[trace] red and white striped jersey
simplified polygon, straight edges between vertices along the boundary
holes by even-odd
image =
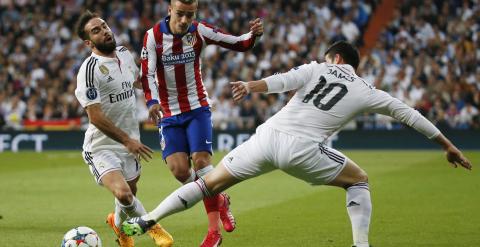
[[[144,39],[141,55],[141,81],[148,107],[159,102],[164,110],[164,117],[172,116],[204,106],[209,106],[209,100],[207,92],[202,80],[201,69],[201,53],[204,47],[210,44],[215,44],[228,49],[238,51],[247,51],[253,47],[257,37],[250,32],[239,36],[235,36],[225,33],[220,30],[205,23],[193,22],[188,31],[185,35],[175,35],[170,32],[168,24],[170,18],[168,17],[159,22],[146,32]]]

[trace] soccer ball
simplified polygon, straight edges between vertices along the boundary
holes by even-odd
[[[96,232],[92,229],[88,227],[84,226],[79,226],[81,227],[77,227],[70,230],[65,234],[63,238],[61,247],[102,247],[102,243],[101,240]]]

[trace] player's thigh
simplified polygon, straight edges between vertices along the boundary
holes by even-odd
[[[120,170],[115,170],[107,173],[101,178],[101,182],[105,188],[106,188],[110,191],[117,197],[121,197],[121,194],[131,192],[131,189]]]
[[[82,154],[84,160],[89,166],[90,171],[94,178],[96,182],[100,185],[102,185],[102,178],[110,172],[115,171],[119,171],[121,174],[122,168],[122,161],[115,152],[108,150],[103,150],[92,153],[92,152],[83,151]]]
[[[353,184],[361,182],[368,182],[368,178],[367,173],[354,162],[352,160],[348,159],[347,158],[347,162],[345,166],[341,172],[336,176],[334,180],[331,181],[328,185],[346,188],[352,185]]]
[[[314,142],[298,142],[290,147],[292,150],[289,164],[281,167],[283,171],[312,185],[321,185],[328,184],[338,176],[347,163],[347,157],[340,152],[332,148],[327,147]]]
[[[234,177],[239,180],[244,180],[258,176],[267,173],[276,169],[272,162],[271,155],[265,149],[273,141],[266,136],[257,132],[256,134],[252,136],[246,141],[228,153],[221,161],[228,172]]]
[[[181,152],[189,154],[190,152],[188,144],[186,129],[182,125],[175,123],[174,117],[170,117],[172,118],[162,119],[161,127],[159,130],[159,134],[160,144],[162,151],[162,156],[165,161],[169,155],[176,153]]]
[[[123,152],[119,152],[119,154],[118,155],[122,162],[121,164],[122,168],[122,173],[125,179],[129,185],[133,192],[136,192],[136,182],[140,176],[142,167],[139,160],[132,154],[131,153]]]
[[[242,180],[238,179],[231,174],[226,168],[221,161],[215,168],[215,169],[204,176],[203,178],[207,187],[211,193],[216,194],[217,194],[227,189]]]
[[[191,153],[202,152],[208,152],[211,156],[212,152],[212,145],[213,139],[212,135],[213,131],[212,128],[213,128],[210,109],[207,107],[202,107],[194,110],[192,114],[192,119],[188,123],[186,127],[187,138],[189,147]]]

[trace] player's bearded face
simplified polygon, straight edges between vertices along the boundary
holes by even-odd
[[[111,34],[107,35],[102,39],[95,41],[92,40],[93,45],[101,52],[106,54],[110,53],[114,51],[116,47],[116,41],[114,36],[112,35],[114,34]]]

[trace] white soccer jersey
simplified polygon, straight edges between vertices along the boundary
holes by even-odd
[[[431,139],[441,132],[419,113],[399,100],[380,90],[376,89],[355,74],[353,67],[347,64],[340,65],[312,62],[293,69],[288,72],[271,76],[264,79],[267,83],[269,92],[282,92],[297,89],[295,94],[286,106],[268,120],[264,124],[283,132],[318,142],[323,142],[360,112],[373,112],[390,116],[414,128]]]
[[[119,128],[124,131],[132,138],[138,140],[140,136],[138,122],[136,118],[136,106],[135,93],[133,84],[138,76],[139,71],[130,52],[124,47],[117,47],[116,52],[116,58],[110,58],[97,55],[93,53],[83,63],[79,70],[77,77],[77,86],[75,94],[80,103],[84,107],[99,103],[104,114]],[[127,150],[124,146],[107,136],[93,125],[90,122],[88,128],[85,134],[83,149],[88,152],[94,152],[100,150]]]
[[[231,50],[242,51],[246,51],[253,47],[257,38],[251,32],[240,36],[235,36],[227,34],[218,29],[207,24],[194,21],[185,35],[173,35],[168,28],[169,17],[168,17],[159,22],[145,33],[143,47],[141,54],[141,80],[148,106],[156,103],[160,103],[164,110],[164,117],[169,117],[204,106],[209,106],[209,102],[208,95],[202,80],[201,69],[201,52],[208,44],[215,44]]]

